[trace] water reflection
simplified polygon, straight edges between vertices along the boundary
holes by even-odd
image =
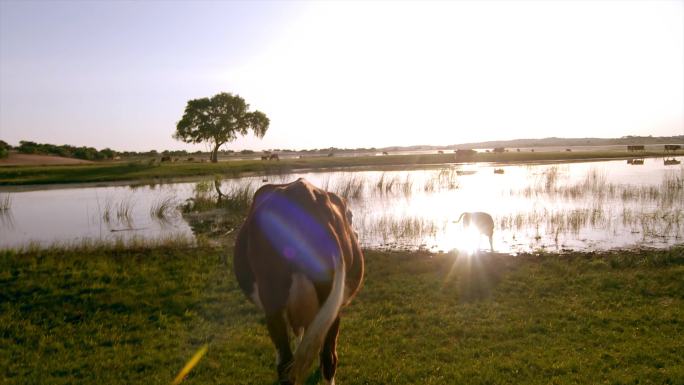
[[[458,250],[465,255],[471,255],[481,248],[489,249],[488,241],[455,221],[462,212],[484,211],[492,215],[495,223],[494,250],[501,252],[516,252],[533,250],[594,249],[641,246],[660,247],[682,242],[684,231],[684,167],[661,159],[648,158],[640,165],[628,164],[623,160],[541,165],[498,165],[476,164],[454,165],[407,171],[310,172],[223,180],[207,180],[199,183],[141,184],[130,186],[90,187],[12,192],[11,209],[0,211],[0,247],[21,246],[33,241],[45,244],[77,241],[83,238],[108,241],[129,239],[133,237],[156,238],[175,234],[222,241],[238,228],[255,190],[265,183],[286,183],[303,176],[322,188],[345,196],[349,201],[362,244],[366,247],[396,249]]]

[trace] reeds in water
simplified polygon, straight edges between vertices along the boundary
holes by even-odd
[[[154,219],[164,223],[169,222],[170,218],[174,217],[177,213],[176,209],[178,205],[176,198],[171,196],[168,196],[153,203],[150,207],[150,216]]]
[[[8,211],[11,209],[12,204],[11,195],[9,194],[2,194],[4,195],[0,195],[0,210],[1,212]]]
[[[200,182],[195,187],[193,197],[189,198],[181,207],[184,212],[200,212],[218,209],[226,209],[232,212],[242,212],[248,209],[251,203],[258,186],[251,182],[231,184],[224,192],[220,181],[215,181],[213,189],[211,183],[207,182]]]
[[[132,225],[132,215],[134,204],[130,198],[124,198],[116,205],[115,210],[116,215],[117,219],[120,223],[126,223],[130,228]]]
[[[415,243],[422,240],[427,237],[436,235],[439,230],[438,226],[433,220],[417,217],[403,217],[399,218],[388,215],[385,215],[362,225],[361,234],[367,237],[382,239],[384,243]]]
[[[357,199],[361,197],[365,190],[366,179],[357,173],[344,173],[336,182],[332,190],[335,193],[347,199]],[[330,191],[329,187],[327,190]]]

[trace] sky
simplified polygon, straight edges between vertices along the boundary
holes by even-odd
[[[344,148],[453,144],[489,140],[555,137],[620,137],[625,135],[684,136],[684,0],[615,1],[376,1],[247,2],[231,1],[0,1],[0,139],[16,146],[20,140],[139,151],[172,149],[205,150],[207,146],[186,144],[171,138],[188,100],[226,92],[237,94],[270,118],[271,124],[264,138],[244,137],[221,147],[234,150]]]

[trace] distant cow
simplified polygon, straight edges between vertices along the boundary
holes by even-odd
[[[389,155],[389,153],[385,151],[384,152],[383,150],[382,155]]]
[[[497,153],[502,153],[506,151],[505,148],[501,147],[497,147],[499,148],[494,148],[492,151],[492,152]]]
[[[664,145],[664,150],[667,152],[671,151],[673,152],[681,149],[683,147],[680,145]]]
[[[269,160],[278,160],[279,162],[279,155],[277,154],[272,154],[269,156]]]
[[[326,382],[332,385],[337,365],[336,345],[339,328],[339,313],[341,308],[350,302],[360,288],[364,272],[364,257],[352,226],[352,216],[344,198],[318,188],[301,178],[288,184],[262,186],[255,194],[253,203],[236,239],[234,255],[234,271],[241,290],[265,313],[268,331],[277,353],[276,364],[280,384],[302,384],[315,358],[319,355],[321,373]],[[289,332],[302,340],[292,353]]]
[[[269,160],[269,155],[262,155],[261,158],[261,160]]]
[[[463,226],[468,227],[472,224],[479,232],[479,233],[487,236],[489,240],[490,246],[490,251],[494,252],[493,251],[493,235],[494,223],[492,218],[490,214],[483,212],[465,212],[460,215],[458,220],[456,222],[463,220]]]
[[[169,162],[171,161],[171,157],[169,156],[162,156],[161,158],[161,162]]]
[[[628,145],[627,148],[627,150],[631,152],[636,151],[645,151],[645,146],[643,145]]]

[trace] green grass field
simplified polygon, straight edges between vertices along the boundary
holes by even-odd
[[[352,167],[370,167],[415,166],[452,163],[457,162],[454,153],[439,154],[342,157],[312,157],[300,159],[284,159],[280,161],[240,160],[215,163],[191,163],[187,162],[154,164],[146,161],[127,162],[105,162],[88,165],[34,166],[0,166],[0,185],[19,185],[96,182],[133,181],[167,181],[176,178],[219,175],[225,177],[234,177],[251,173],[264,174],[275,174],[307,169],[322,169]],[[460,159],[457,161],[513,163],[524,162],[567,161],[591,160],[638,157],[673,156],[662,152],[590,151],[583,152],[528,152],[480,153],[466,159]]]
[[[443,254],[367,252],[367,275],[363,291],[343,313],[339,352],[338,384],[592,384],[684,384],[684,247],[664,251],[624,252],[599,254],[491,256],[469,259]],[[224,250],[210,247],[168,247],[109,248],[103,247],[0,252],[0,382],[4,384],[169,384],[188,359],[206,343],[209,350],[184,383],[193,384],[275,384],[274,353],[259,311],[241,295],[231,271],[231,257]]]

